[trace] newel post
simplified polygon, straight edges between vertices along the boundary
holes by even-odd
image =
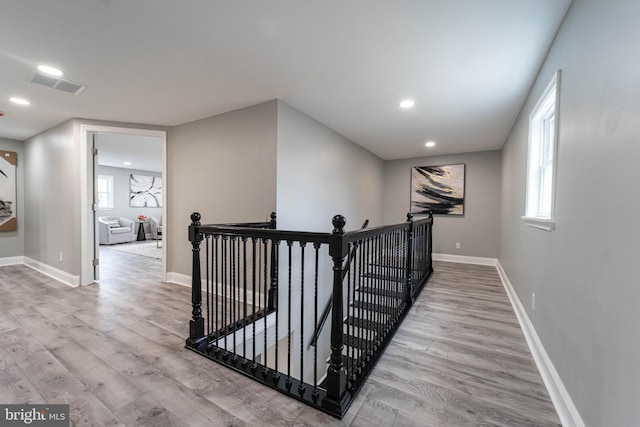
[[[414,232],[413,213],[409,212],[407,215],[407,221],[409,226],[407,233],[407,240],[406,275],[407,279],[406,286],[406,294],[405,298],[406,302],[410,305],[414,303],[413,290],[413,250]]]
[[[199,230],[201,215],[195,211],[191,216],[192,223],[189,227],[189,240],[192,244],[192,320],[190,320],[190,334],[185,345],[194,349],[204,336],[204,321],[201,308],[202,303],[201,284],[200,255],[200,245],[203,239],[203,235]]]
[[[346,374],[342,356],[343,346],[343,288],[344,260],[348,253],[348,246],[344,235],[345,217],[341,215],[335,215],[332,221],[334,228],[329,240],[329,253],[333,261],[333,291],[331,337],[331,350],[330,363],[327,369],[327,395],[321,404],[326,408],[338,413],[342,413],[342,409],[347,397],[346,388]]]
[[[277,291],[278,285],[278,260],[279,242],[271,240],[270,270],[270,287],[268,293],[268,305],[267,307],[268,311],[274,311],[277,307],[277,301],[278,295]],[[270,215],[271,218],[270,223],[270,229],[276,229],[276,213],[272,212]]]

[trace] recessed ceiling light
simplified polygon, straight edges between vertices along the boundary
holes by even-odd
[[[404,100],[399,103],[399,107],[405,109],[412,108],[415,104],[415,102],[414,101],[410,99],[405,99],[407,100]]]
[[[59,77],[63,76],[64,73],[60,70],[56,68],[46,65],[38,65],[37,67],[39,71],[49,75]]]
[[[30,105],[31,103],[27,99],[16,97],[12,97],[8,99],[15,104],[24,105]]]
[[[126,161],[122,163],[125,164],[123,165],[129,166],[133,163],[130,163],[132,162]]]
[[[425,143],[425,146],[430,148],[435,146],[437,144],[433,141],[429,141]]]

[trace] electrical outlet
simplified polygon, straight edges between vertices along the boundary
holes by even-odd
[[[536,297],[535,293],[532,293],[531,296],[531,307],[534,312],[535,310]]]
[[[63,260],[63,252],[60,252],[59,255],[59,261],[62,262]]]
[[[456,243],[455,246],[455,247],[458,251],[461,247],[461,244],[460,243]]]

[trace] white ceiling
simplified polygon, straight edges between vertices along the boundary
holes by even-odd
[[[571,0],[257,0],[233,1],[193,0],[186,2],[171,0],[116,1],[112,0],[3,0],[0,4],[0,110],[7,114],[0,118],[0,137],[23,140],[72,117],[173,126],[277,98],[293,106],[385,159],[500,149],[519,111]],[[60,67],[68,80],[85,84],[88,88],[77,96],[30,83],[26,80],[39,62]],[[11,95],[29,98],[33,105],[23,108],[7,101]],[[417,105],[407,112],[396,107],[403,98],[413,98]],[[438,145],[427,152],[424,141],[435,140]]]
[[[99,165],[120,168],[153,172],[162,172],[162,141],[159,137],[155,137],[114,133],[100,133],[96,135],[96,146],[98,149],[98,159]],[[131,165],[125,165],[124,162],[129,162]]]

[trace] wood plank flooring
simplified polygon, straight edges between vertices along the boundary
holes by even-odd
[[[250,380],[184,348],[190,314],[190,289],[160,281],[160,260],[104,249],[101,254],[102,282],[84,288],[70,288],[24,266],[0,266],[0,403],[70,403],[73,425],[183,426],[302,425],[335,426],[556,426],[560,423],[534,364],[495,268],[437,262],[434,274],[343,420],[335,419]]]

